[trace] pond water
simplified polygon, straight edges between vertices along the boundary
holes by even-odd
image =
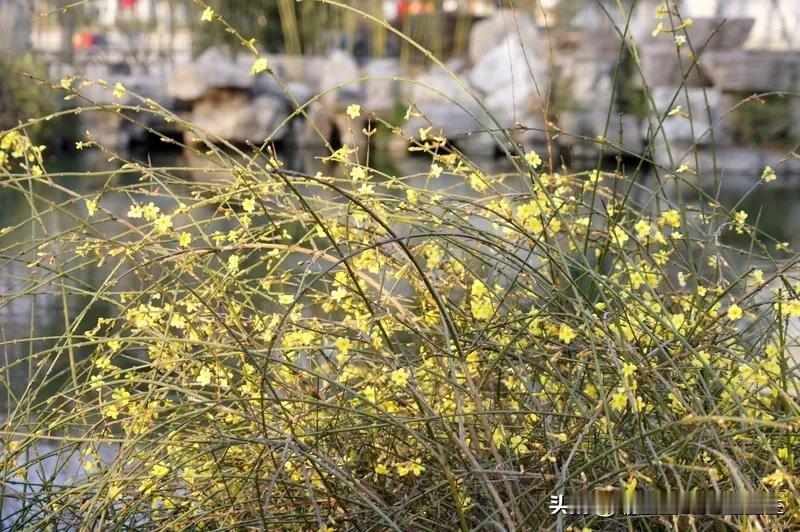
[[[6,416],[7,410],[34,378],[46,378],[48,384],[39,391],[44,394],[51,393],[67,376],[67,363],[58,364],[43,375],[41,368],[28,359],[29,354],[57,346],[66,326],[85,312],[75,329],[81,331],[93,327],[98,318],[110,315],[113,309],[101,300],[93,301],[89,294],[103,283],[108,273],[106,268],[81,268],[69,272],[71,286],[83,286],[86,295],[78,294],[63,295],[58,289],[59,272],[55,271],[40,280],[41,286],[31,282],[28,263],[35,252],[33,240],[46,234],[51,236],[74,226],[85,214],[84,202],[73,202],[61,210],[48,213],[35,222],[28,222],[25,229],[0,236],[0,249],[4,250],[0,258],[0,333],[2,365],[6,368],[3,376],[4,386],[0,387],[0,419]],[[749,214],[748,222],[758,220],[759,227],[779,240],[789,242],[795,249],[800,247],[800,191],[770,186],[753,192],[738,208],[746,210]],[[106,176],[79,175],[85,172],[113,170],[119,167],[119,162],[110,162],[98,151],[88,151],[56,158],[47,171],[63,173],[58,181],[64,188],[83,194],[98,192],[104,185]],[[426,175],[430,164],[426,158],[374,152],[372,165],[391,175]],[[22,193],[0,187],[0,227],[5,227],[29,220],[32,210]],[[185,167],[199,164],[180,151],[159,151],[151,153],[130,153],[129,158],[156,166]],[[312,174],[327,167],[312,152],[297,149],[285,163],[292,169]],[[109,194],[103,196],[102,207],[119,216],[125,216],[131,199],[125,194]],[[475,162],[488,173],[508,171],[512,167],[503,159],[484,159]],[[737,204],[743,192],[740,188],[723,190],[722,202],[731,207]],[[469,195],[469,187],[445,179],[438,185]],[[133,184],[136,177],[123,174],[114,177],[116,184]],[[88,355],[88,349],[74,348],[71,355],[80,358]],[[21,298],[8,297],[24,290],[32,295]],[[48,198],[59,202],[69,200],[69,195],[65,191],[60,198]],[[29,338],[41,338],[37,341],[25,341]],[[49,187],[46,193],[54,194]]]

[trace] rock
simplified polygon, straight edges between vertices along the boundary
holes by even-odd
[[[705,46],[707,50],[737,49],[742,47],[749,37],[755,21],[753,18],[698,17],[693,19],[695,23],[685,30],[693,47],[698,50]]]
[[[477,64],[491,50],[495,48],[504,41],[507,37],[512,36],[518,41],[521,39],[525,47],[526,52],[530,54],[531,50],[530,46],[535,45],[539,34],[537,26],[529,14],[518,10],[506,9],[500,9],[489,17],[474,24],[470,32],[469,47],[469,57],[472,64]]]
[[[664,118],[662,125],[663,131],[670,143],[676,142],[688,145],[709,145],[713,139],[710,131],[712,124],[716,129],[722,100],[722,96],[719,91],[713,88],[700,88],[688,87],[684,89],[680,89],[669,87],[652,87],[652,96],[659,117],[667,115],[671,109],[682,106],[681,114]],[[657,127],[655,116],[650,122],[643,124],[642,136],[647,139],[648,129]],[[689,114],[690,118],[686,118],[683,113]],[[658,137],[662,137],[662,133],[658,132]],[[709,120],[709,109],[711,116]]]
[[[800,87],[800,57],[797,53],[784,52],[730,50],[713,50],[706,53],[703,61],[704,67],[715,87],[723,91],[797,91]]]
[[[344,106],[349,103],[363,103],[364,94],[362,84],[358,81],[361,77],[360,71],[354,58],[346,52],[341,50],[335,50],[329,54],[321,65],[318,73],[319,81],[319,91],[325,93],[320,96],[320,101],[329,106]]]
[[[429,121],[436,129],[441,129],[448,138],[464,135],[468,133],[483,130],[491,127],[488,117],[480,108],[475,98],[449,74],[435,67],[418,77],[409,92],[408,97],[415,105],[418,111],[424,115],[424,119],[413,119],[408,121],[404,129],[412,136],[418,136],[418,127],[427,127]]]
[[[402,70],[399,60],[391,58],[385,59],[375,59],[368,62],[362,69],[362,77],[367,78],[365,82],[365,108],[371,112],[386,112],[392,110],[398,98],[398,82],[390,78],[399,76]]]
[[[286,83],[287,91],[298,104],[302,105],[312,98],[314,96],[315,92],[312,87],[305,83],[297,81],[290,81]]]
[[[614,64],[619,54],[621,45],[620,40],[613,27],[606,21],[597,27],[594,26],[580,30],[577,36],[577,44],[574,55],[584,60],[599,60],[608,63]]]
[[[500,87],[488,94],[484,100],[484,103],[493,117],[504,127],[510,128],[527,116],[534,110],[531,104],[536,96],[534,87],[530,84],[515,84]]]
[[[449,71],[457,74],[462,72],[467,68],[467,63],[465,59],[461,57],[454,57],[444,62],[444,67]]]
[[[471,85],[488,94],[500,87],[515,85],[521,91],[533,90],[534,80],[543,92],[547,85],[547,65],[539,63],[539,58],[534,56],[529,51],[524,55],[521,45],[515,37],[509,36],[498,45],[487,52],[477,63],[468,76]]]
[[[267,58],[269,66],[281,80],[288,83],[293,81],[306,82],[309,80],[308,73],[308,67],[311,62],[315,63],[318,68],[319,64],[319,58],[315,56],[303,56],[284,54],[269,54]]]
[[[607,58],[601,59],[578,56],[562,62],[558,82],[558,87],[567,87],[569,103],[577,109],[587,109],[602,106],[607,107],[612,94],[612,82],[614,63]]]
[[[179,100],[190,101],[196,100],[212,89],[232,89],[249,90],[254,87],[256,76],[251,75],[252,57],[232,57],[222,49],[217,47],[212,47],[203,52],[195,61],[176,66],[167,82],[167,91],[169,95]]]
[[[514,10],[500,10],[490,17],[475,24],[471,32],[469,53],[473,68],[466,76],[471,86],[478,90],[483,97],[483,102],[494,121],[484,122],[490,128],[513,128],[523,117],[532,116],[540,107],[548,89],[549,76],[547,55],[535,23],[529,14]]]
[[[524,117],[536,114],[542,107],[544,96],[549,88],[546,66],[537,63],[538,58],[533,54],[524,55],[516,37],[509,36],[497,46],[484,55],[468,76],[469,83],[484,94],[483,102],[493,120],[483,121],[489,128],[513,128]]]
[[[633,75],[637,85],[642,86],[645,81],[649,87],[660,86],[667,86],[676,87],[682,84],[692,87],[699,87],[709,85],[705,71],[706,61],[701,58],[700,64],[688,69],[693,64],[685,57],[679,62],[677,50],[671,40],[655,41],[651,39],[638,47],[641,67],[641,74],[635,70]],[[703,54],[703,59],[707,56]]]
[[[269,135],[271,140],[280,141],[286,133],[285,128],[276,132],[275,128],[289,115],[284,101],[267,95],[261,95],[254,98],[246,92],[237,90],[214,89],[195,102],[191,115],[193,125],[210,136],[224,139],[236,143],[252,142],[260,145]]]

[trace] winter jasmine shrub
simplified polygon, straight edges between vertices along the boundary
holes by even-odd
[[[622,165],[609,171],[560,171],[542,149],[508,142],[513,173],[487,172],[431,128],[405,140],[431,170],[423,186],[417,176],[389,175],[369,164],[364,143],[320,153],[325,170],[315,174],[287,170],[280,149],[243,149],[220,142],[188,147],[207,162],[191,173],[127,160],[90,136],[77,146],[117,160],[120,168],[95,176],[103,186],[88,193],[74,191],[52,172],[20,126],[0,134],[1,189],[30,204],[30,216],[0,230],[2,265],[22,265],[4,286],[2,307],[46,297],[63,298],[64,333],[46,338],[5,339],[5,376],[25,367],[26,385],[6,381],[9,402],[1,426],[4,495],[16,502],[10,518],[24,527],[337,530],[474,528],[537,529],[554,525],[547,505],[551,495],[597,488],[767,490],[780,492],[789,509],[785,517],[572,518],[575,527],[719,525],[780,529],[798,520],[798,368],[791,325],[800,315],[796,258],[749,223],[747,213],[729,210],[698,188],[692,201],[671,200],[665,185],[648,187],[628,178]],[[355,103],[345,110],[357,138],[376,128],[401,137],[403,133]],[[749,250],[729,246],[721,236],[731,233],[750,237]],[[142,99],[138,110],[177,120],[157,104]],[[46,221],[57,214],[69,220],[69,229],[52,231]],[[94,287],[77,274],[87,270],[100,277]],[[682,173],[662,168],[673,182],[683,182]],[[208,7],[202,19],[215,24],[219,17]],[[269,70],[257,57],[253,73]],[[80,296],[84,309],[69,303]],[[764,182],[777,175],[768,167]]]

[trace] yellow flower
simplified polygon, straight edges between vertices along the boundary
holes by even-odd
[[[187,232],[182,232],[179,237],[178,242],[181,247],[187,247],[191,244],[192,238],[191,234]]]
[[[351,340],[348,338],[337,338],[334,342],[334,346],[337,350],[337,359],[341,359],[338,361],[342,362],[342,358],[346,357],[352,344]]]
[[[568,344],[578,335],[569,325],[562,323],[560,326],[558,333],[558,338],[566,344]]]
[[[196,383],[202,386],[205,386],[211,383],[212,379],[212,375],[211,371],[208,366],[203,366],[197,376],[195,380]]]
[[[242,207],[246,212],[251,213],[255,211],[256,207],[256,203],[254,199],[252,198],[246,198],[242,203]]]
[[[127,214],[128,218],[134,218],[134,219],[143,217],[143,211],[141,206],[135,204],[130,206],[130,208]]]
[[[361,112],[361,106],[357,104],[352,104],[347,107],[346,112],[347,116],[351,119],[354,119],[359,117]]]
[[[160,477],[164,476],[169,472],[169,468],[165,466],[163,462],[158,463],[153,465],[151,471],[152,475],[156,477]]]
[[[523,442],[523,437],[519,435],[513,435],[509,440],[509,447],[517,454],[525,454],[529,452],[529,448]]]
[[[206,22],[211,22],[213,19],[215,13],[213,9],[210,7],[206,7],[206,8],[203,12],[201,17],[201,21]]]
[[[535,151],[531,150],[525,154],[525,159],[529,166],[535,169],[541,165],[541,159],[539,155]]]
[[[443,168],[437,164],[436,165],[435,163],[431,165],[430,174],[432,178],[437,178],[441,176],[443,172]]]
[[[629,240],[629,237],[623,228],[619,226],[615,226],[612,233],[613,240],[617,245],[622,246]]]
[[[743,316],[743,311],[738,305],[734,303],[728,308],[727,316],[731,321],[735,321],[739,319]]]
[[[636,231],[638,239],[642,240],[646,239],[649,235],[651,231],[651,225],[649,221],[645,220],[639,220],[634,226],[634,230]]]
[[[403,464],[397,464],[396,468],[399,476],[402,477],[412,473],[416,476],[420,476],[421,473],[425,470],[425,466],[422,465],[421,460],[418,458]]]
[[[186,329],[186,320],[182,315],[178,314],[174,314],[171,318],[170,322],[170,326],[180,329]]]
[[[142,208],[142,214],[144,218],[148,221],[153,221],[158,215],[161,209],[152,202],[150,202]]]
[[[666,226],[676,228],[680,228],[680,213],[674,209],[663,212],[658,221],[659,226],[663,227]]]
[[[771,182],[777,179],[777,177],[774,171],[770,166],[766,166],[763,171],[762,174],[761,178],[766,182]]]
[[[240,257],[237,255],[231,255],[228,260],[227,265],[227,269],[229,273],[234,274],[239,273],[240,263]]]
[[[471,291],[470,302],[472,314],[475,319],[482,320],[489,319],[493,313],[493,306],[489,295],[490,293],[485,284],[481,281],[477,279],[473,281]]]
[[[744,225],[748,216],[748,213],[740,210],[734,214],[734,224],[736,228],[736,232],[741,235],[744,231],[745,225]]]
[[[96,200],[86,199],[85,202],[89,216],[93,216],[95,214],[97,206],[97,202]]]
[[[288,305],[290,304],[294,301],[295,297],[293,295],[289,294],[283,294],[279,296],[279,303],[283,305]]]
[[[102,414],[106,417],[116,420],[119,416],[120,411],[116,404],[109,404],[102,407]]]
[[[121,388],[116,390],[112,393],[112,399],[118,403],[120,408],[126,407],[130,401],[131,394],[125,388]]]
[[[390,471],[384,464],[380,463],[375,466],[374,470],[376,474],[381,475],[388,475]]]
[[[635,364],[631,363],[624,363],[623,366],[622,372],[624,377],[629,377],[633,375],[638,369],[638,368]]]
[[[118,484],[113,484],[109,486],[107,494],[108,494],[108,498],[112,500],[116,500],[122,492],[122,488],[123,487]]]
[[[251,68],[251,74],[255,75],[263,72],[267,70],[268,66],[268,62],[266,58],[261,57],[257,59],[254,63]]]
[[[120,98],[124,97],[127,91],[123,84],[119,82],[117,82],[114,87],[112,94],[114,98],[120,99]]]
[[[469,177],[469,183],[471,187],[477,192],[481,192],[485,191],[488,187],[486,182],[481,173],[477,172],[472,172]]]
[[[628,402],[627,396],[624,390],[620,390],[612,396],[610,403],[610,407],[615,410],[620,411],[624,410]]]
[[[366,179],[368,175],[366,169],[360,166],[356,166],[351,170],[350,175],[353,181],[357,181]]]
[[[172,218],[168,215],[161,215],[156,220],[154,225],[157,233],[162,234],[167,232],[173,225]]]
[[[789,477],[787,474],[777,468],[773,473],[761,479],[763,483],[768,485],[774,488],[780,488],[786,482]]]
[[[410,374],[409,371],[403,368],[401,368],[396,370],[391,373],[390,378],[394,386],[401,388],[405,387],[407,385]]]
[[[372,403],[377,403],[377,391],[374,386],[366,386],[363,391],[363,395],[366,400]]]

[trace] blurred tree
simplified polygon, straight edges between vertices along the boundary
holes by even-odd
[[[209,5],[246,38],[255,38],[268,52],[284,52],[294,54],[309,54],[324,53],[332,47],[345,48],[352,52],[361,43],[366,42],[370,55],[377,56],[385,55],[388,41],[386,29],[377,24],[365,20],[353,11],[315,1],[298,2],[294,0],[210,0]],[[216,44],[228,44],[238,46],[238,40],[220,25],[205,25],[200,27],[197,21],[198,45],[199,50]],[[346,0],[341,3],[364,12],[383,20],[383,0]]]

